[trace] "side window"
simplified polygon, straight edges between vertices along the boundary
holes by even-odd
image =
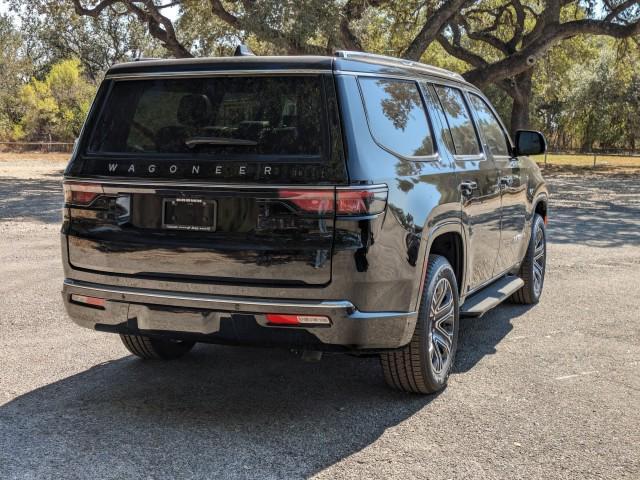
[[[456,88],[435,85],[434,87],[444,111],[448,123],[455,149],[455,155],[480,155],[480,147],[475,130],[472,123],[470,113],[465,102],[461,91]]]
[[[416,83],[412,81],[394,80],[362,77],[359,81],[370,128],[373,136],[378,143],[393,152],[408,157],[428,156],[434,153],[432,137],[423,103]]]
[[[477,114],[479,127],[482,132],[484,137],[491,152],[495,156],[509,156],[509,150],[505,132],[491,109],[483,99],[474,94],[470,94],[471,103]]]

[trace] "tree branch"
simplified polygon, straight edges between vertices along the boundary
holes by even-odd
[[[470,71],[464,74],[465,79],[477,85],[484,85],[504,78],[511,77],[532,68],[537,58],[552,46],[563,40],[579,35],[604,35],[616,38],[626,38],[640,33],[640,19],[633,23],[622,25],[599,20],[584,19],[561,23],[555,23],[547,24],[539,36],[521,50],[497,62]]]
[[[437,37],[443,26],[470,0],[447,0],[432,14],[428,16],[428,18],[423,27],[403,53],[402,57],[416,61],[420,61],[420,58],[429,46]]]
[[[83,15],[97,18],[103,11],[109,7],[114,7],[119,4],[123,6],[127,12],[136,16],[140,22],[146,24],[151,35],[162,43],[166,49],[178,58],[192,57],[192,55],[186,47],[178,40],[173,24],[169,18],[161,14],[159,9],[164,8],[172,4],[158,6],[151,0],[101,0],[92,8],[83,7],[81,0],[73,0],[74,9],[78,15]],[[138,5],[142,3],[142,7]]]

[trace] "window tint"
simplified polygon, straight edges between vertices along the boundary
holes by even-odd
[[[465,102],[461,91],[456,88],[440,86],[434,86],[444,111],[448,123],[455,149],[456,155],[478,155],[480,152],[480,148],[474,127],[472,123],[470,114]]]
[[[325,128],[321,77],[228,77],[222,78],[171,79],[118,81],[114,84],[102,116],[98,121],[89,148],[91,152],[111,153],[216,155],[231,154],[248,155],[320,155]]]
[[[373,135],[377,142],[394,152],[406,156],[426,156],[434,153],[432,138],[423,103],[416,83],[411,81],[392,80],[369,78],[359,78],[362,91],[369,124]]]
[[[489,148],[492,154],[498,156],[509,156],[509,151],[505,134],[498,120],[490,108],[483,99],[473,94],[470,95],[471,102],[478,116],[478,123]]]

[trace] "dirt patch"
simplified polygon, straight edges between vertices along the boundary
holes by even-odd
[[[565,165],[549,165],[539,164],[542,171],[545,176],[569,173],[576,174],[581,176],[588,175],[633,175],[640,176],[640,167],[628,166],[601,165],[591,166]]]
[[[0,162],[16,162],[20,161],[29,162],[68,162],[70,155],[69,153],[52,153],[30,152],[13,153],[11,152],[0,152]]]

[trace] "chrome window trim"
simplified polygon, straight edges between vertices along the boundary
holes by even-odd
[[[461,161],[465,162],[470,161],[483,161],[487,159],[487,156],[483,153],[476,155],[453,155],[454,160],[457,161]]]

